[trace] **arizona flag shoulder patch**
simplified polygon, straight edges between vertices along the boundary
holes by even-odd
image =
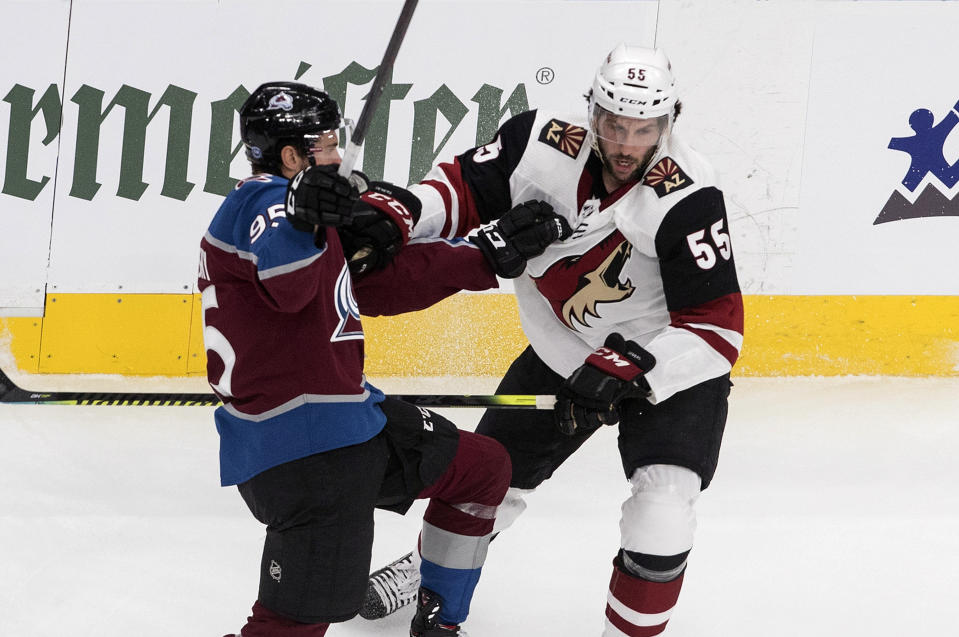
[[[693,180],[669,157],[663,157],[646,175],[643,181],[644,185],[652,187],[660,198],[693,184]]]
[[[583,145],[586,135],[586,129],[552,118],[543,128],[538,139],[542,142],[558,150],[571,158],[577,157]]]

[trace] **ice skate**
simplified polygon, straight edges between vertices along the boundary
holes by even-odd
[[[391,614],[397,610],[410,604],[416,600],[420,581],[420,576],[417,562],[414,558],[413,553],[409,553],[373,573],[369,577],[367,593],[364,603],[359,612],[360,616],[369,620],[379,619]]]
[[[411,622],[410,637],[469,637],[458,625],[447,625],[438,623],[438,616],[442,605],[439,596],[435,593],[425,588],[420,588],[416,614]]]

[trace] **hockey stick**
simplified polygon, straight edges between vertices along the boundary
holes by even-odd
[[[101,392],[83,392],[61,391],[44,392],[27,390],[17,385],[0,369],[0,404],[76,405],[145,406],[214,406],[221,403],[214,394],[192,393]],[[553,395],[447,395],[414,394],[389,396],[417,406],[440,408],[474,407],[487,408],[539,409],[552,409],[555,399]]]
[[[338,171],[339,175],[348,178],[351,174],[359,152],[365,138],[366,132],[384,89],[387,76],[392,70],[401,44],[404,38],[417,4],[418,0],[405,0],[382,61],[378,68],[365,103],[345,149],[343,158]]]
[[[169,406],[202,406],[219,404],[218,398],[213,394],[177,393],[106,392],[78,392],[60,391],[46,392],[25,390],[17,385],[0,369],[0,403],[15,404],[66,405],[92,405]]]
[[[519,409],[531,409],[546,410],[553,409],[556,399],[555,395],[529,395],[507,394],[481,395],[440,395],[415,394],[411,395],[388,395],[389,398],[397,399],[421,407],[449,408],[458,407],[502,408]]]

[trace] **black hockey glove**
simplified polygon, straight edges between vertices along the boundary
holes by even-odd
[[[418,198],[406,189],[384,182],[369,182],[369,188],[355,204],[348,224],[338,230],[347,257],[351,274],[357,276],[367,272],[385,267],[408,240],[415,224],[419,219],[422,207]]]
[[[596,429],[602,425],[616,425],[619,421],[618,404],[626,397],[645,396],[649,391],[649,386],[643,375],[655,366],[655,357],[635,342],[626,340],[619,333],[612,333],[607,337],[604,345],[588,356],[584,364],[573,372],[560,388],[554,408],[558,427],[564,434],[571,435]]]
[[[331,164],[311,167],[295,175],[288,184],[286,199],[286,216],[296,229],[312,232],[317,225],[338,227],[348,222],[359,194],[355,184],[337,173],[338,166]]]
[[[546,202],[531,200],[513,207],[494,222],[483,226],[479,230],[470,240],[478,246],[497,275],[504,278],[516,278],[524,272],[528,259],[540,255],[554,241],[567,239],[572,232],[566,220],[554,212],[552,206]]]

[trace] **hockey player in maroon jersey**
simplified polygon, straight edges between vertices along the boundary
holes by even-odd
[[[548,246],[542,255],[529,259],[524,275],[514,280],[522,325],[530,345],[512,364],[496,391],[505,394],[557,394],[555,413],[489,409],[475,430],[505,444],[514,469],[510,489],[498,512],[496,531],[507,528],[526,507],[525,499],[602,425],[619,426],[619,455],[632,492],[622,506],[620,547],[614,552],[606,606],[606,636],[644,637],[663,633],[679,596],[695,530],[694,502],[714,477],[726,418],[731,369],[742,347],[743,311],[722,193],[709,163],[683,142],[673,127],[681,107],[670,64],[662,50],[620,44],[610,53],[595,75],[584,120],[535,110],[512,117],[503,124],[493,140],[433,169],[421,183],[409,188],[423,204],[413,236],[461,236],[484,223],[493,222],[517,202],[532,198],[548,204],[574,228],[572,238]],[[372,574],[363,616],[373,619],[413,600],[416,583],[415,559],[412,554]]]
[[[254,516],[267,527],[257,599],[241,637],[321,637],[332,623],[350,620],[361,607],[369,573],[375,507],[405,513],[415,498],[430,498],[421,530],[422,586],[420,611],[411,624],[410,635],[436,637],[459,635],[485,556],[497,508],[506,492],[510,475],[509,456],[497,441],[462,431],[439,415],[385,396],[363,376],[363,335],[359,310],[387,313],[417,309],[461,289],[482,289],[497,285],[495,274],[515,269],[569,229],[547,206],[519,205],[490,228],[500,246],[493,253],[467,241],[423,240],[402,249],[419,211],[416,199],[400,188],[358,179],[361,188],[337,175],[340,111],[328,94],[300,83],[282,82],[261,85],[240,108],[241,135],[254,173],[225,198],[201,242],[199,286],[202,293],[209,382],[223,403],[216,411],[222,485],[235,485]],[[343,249],[355,254],[369,235],[393,258],[378,264],[355,288]],[[371,262],[359,259],[353,269],[364,271]]]

